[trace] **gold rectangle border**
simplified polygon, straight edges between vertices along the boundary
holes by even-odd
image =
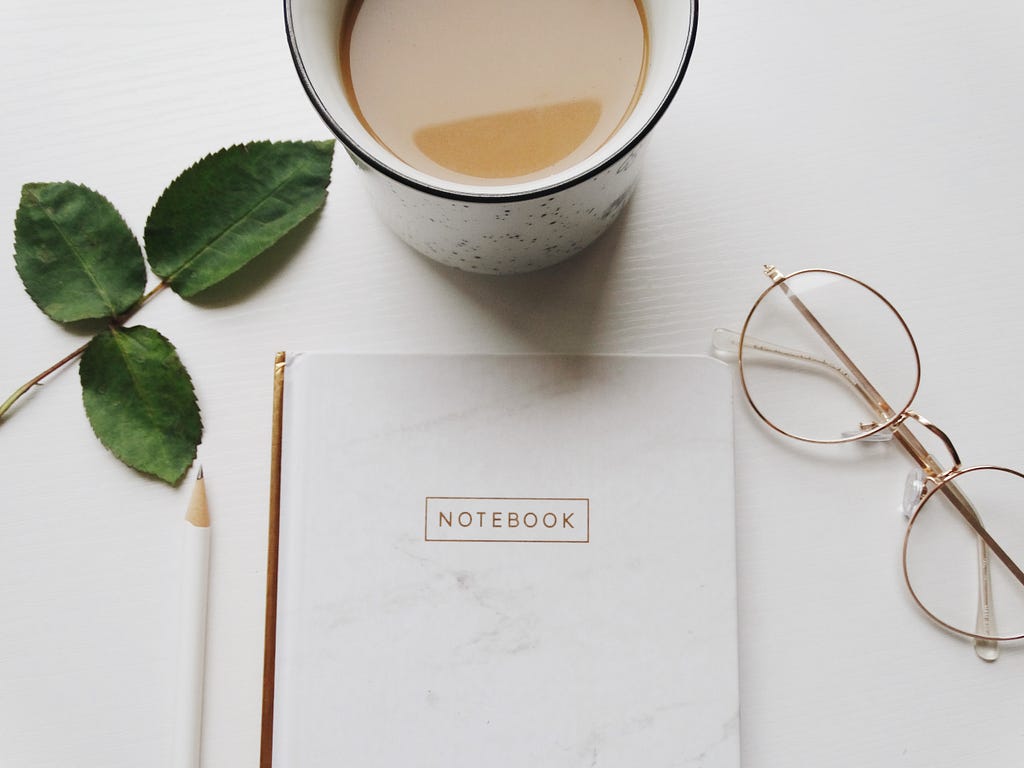
[[[508,543],[549,544],[585,544],[590,543],[590,522],[591,500],[587,497],[506,497],[454,496],[426,496],[424,503],[424,543],[493,543],[497,544]],[[445,539],[429,538],[428,508],[430,499],[448,499],[462,501],[561,501],[586,501],[586,539],[581,540],[545,539]]]

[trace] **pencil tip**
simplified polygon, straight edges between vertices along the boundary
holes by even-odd
[[[202,468],[200,467],[186,513],[186,521],[194,526],[203,528],[209,527],[210,522],[205,490],[205,483]]]

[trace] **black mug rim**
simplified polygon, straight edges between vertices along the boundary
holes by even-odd
[[[623,147],[601,163],[559,183],[523,192],[501,194],[460,192],[425,183],[398,172],[364,150],[341,127],[326,108],[309,77],[298,49],[292,17],[292,0],[283,0],[286,32],[290,53],[299,78],[308,97],[325,124],[355,158],[402,185],[434,196],[462,202],[484,202],[507,203],[549,196],[578,185],[598,175],[620,161],[637,147],[664,115],[680,86],[689,65],[695,41],[698,16],[698,0],[690,0],[690,19],[684,51],[672,81],[657,107],[641,128]]]

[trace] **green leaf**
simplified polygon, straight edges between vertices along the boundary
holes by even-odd
[[[143,325],[122,329],[112,328],[99,334],[90,342],[81,358],[80,372],[85,410],[95,433],[102,443],[125,464],[173,484],[181,478],[196,456],[196,449],[202,434],[202,424],[191,379],[170,342],[157,332]]]
[[[141,298],[146,282],[145,263],[137,240],[119,213],[105,197],[81,184],[60,182],[24,184],[15,221],[15,256],[16,268],[30,297],[53,321],[68,322],[93,318],[112,318],[126,311]]]
[[[200,160],[171,183],[153,207],[146,224],[144,238],[151,269],[183,297],[190,297],[229,277],[323,205],[330,176],[334,142],[263,142],[232,146]]]

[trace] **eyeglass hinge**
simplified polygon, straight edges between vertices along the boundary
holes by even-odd
[[[773,281],[773,283],[778,283],[784,278],[784,274],[773,265],[764,265],[764,269],[765,275]]]

